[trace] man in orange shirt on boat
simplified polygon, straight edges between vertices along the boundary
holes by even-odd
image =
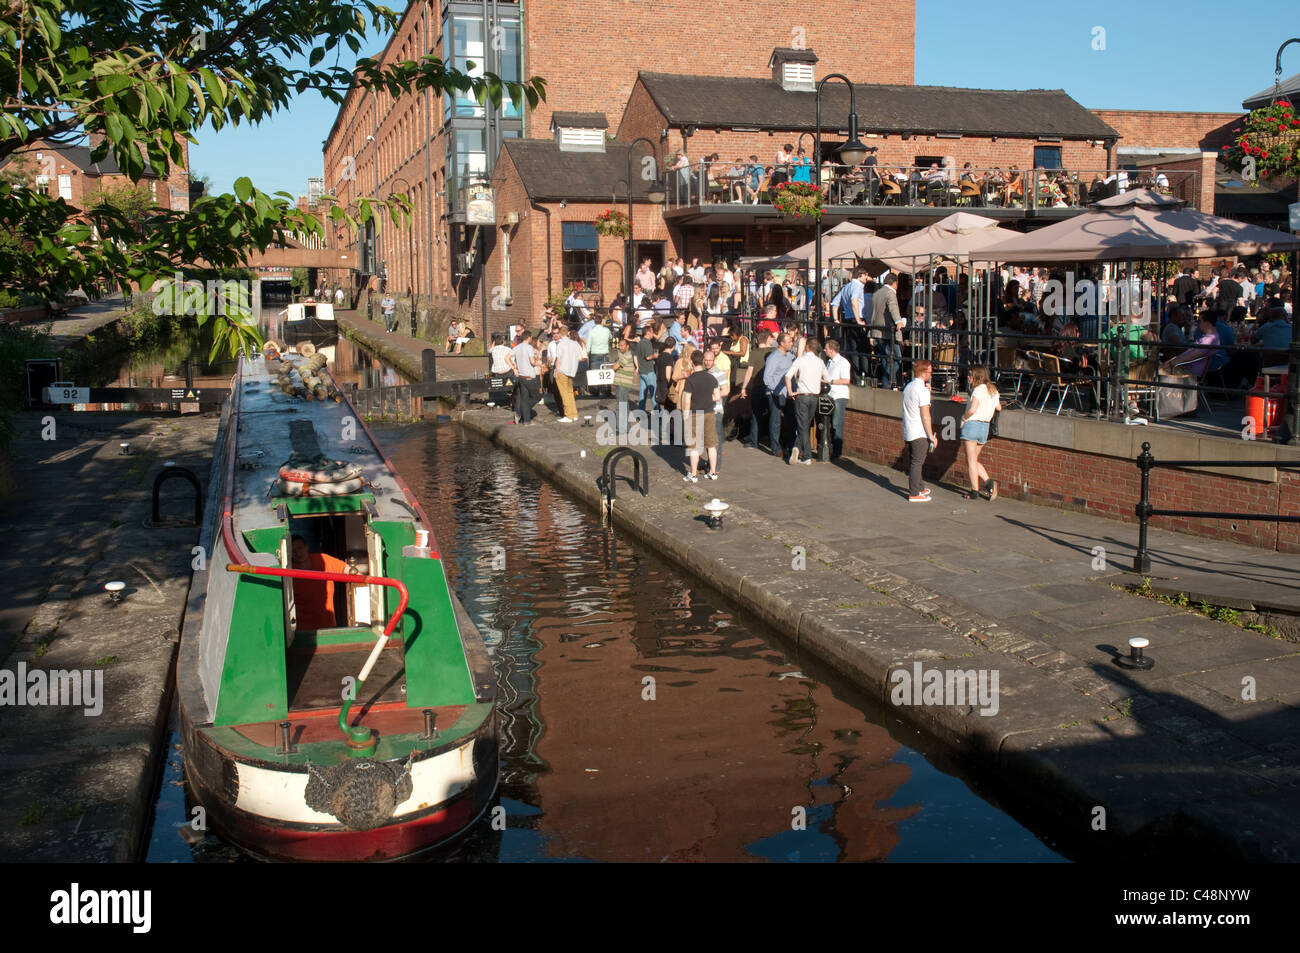
[[[333,581],[309,579],[294,579],[293,583],[294,603],[296,608],[297,630],[309,631],[335,627],[336,623],[333,609],[335,585]],[[348,568],[344,561],[326,554],[311,552],[303,536],[294,533],[291,542],[291,566],[296,569],[344,573]]]

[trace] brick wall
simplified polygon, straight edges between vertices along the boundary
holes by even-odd
[[[590,0],[578,5],[564,0],[532,0],[524,5],[525,73],[549,80],[548,100],[526,119],[527,136],[547,137],[552,111],[603,111],[614,125],[631,93],[638,70],[686,74],[770,78],[769,56],[774,48],[795,46],[812,50],[820,58],[814,69],[818,78],[837,71],[865,82],[903,84],[914,83],[915,0],[882,0],[871,5],[869,13],[855,0],[825,0],[814,8],[801,8],[780,0],[714,0],[706,5],[688,0],[617,2]],[[599,83],[573,82],[568,77],[599,77]]]
[[[1216,152],[1231,141],[1231,129],[1240,123],[1246,113],[1218,113],[1128,110],[1090,110],[1094,115],[1120,132],[1119,147],[1163,148],[1198,148],[1203,151]]]
[[[69,204],[83,209],[94,203],[102,192],[117,190],[132,184],[125,174],[99,175],[85,171],[42,140],[36,140],[26,145],[22,151],[10,157],[0,167],[14,166],[24,168],[30,185],[35,187],[35,175],[48,175],[48,195],[57,198],[60,194],[60,176],[67,176],[70,189]],[[185,144],[185,164],[170,167],[166,176],[161,178],[149,177],[141,180],[139,186],[150,192],[159,206],[185,212],[189,209],[188,186],[189,181],[188,160],[188,148]],[[93,148],[97,137],[91,135],[88,144]]]
[[[980,458],[991,478],[998,480],[1000,495],[1136,523],[1135,509],[1140,493],[1139,473],[1135,461],[997,437],[988,442]],[[1193,509],[1300,515],[1300,474],[1278,471],[1278,482],[1263,482],[1189,470],[1153,470],[1149,497],[1154,508]],[[1276,523],[1160,517],[1151,519],[1152,526],[1286,552],[1300,552],[1300,529]],[[897,418],[849,409],[845,421],[845,452],[900,470],[906,469],[900,422]],[[939,448],[926,459],[925,475],[928,480],[952,482],[968,489],[967,472],[959,440],[941,440]]]
[[[503,151],[492,182],[496,190],[498,222],[503,223],[510,212],[518,214],[518,223],[497,227],[498,241],[488,257],[488,291],[503,284],[500,235],[510,235],[510,285],[512,304],[489,305],[490,331],[505,330],[510,324],[520,321],[532,329],[547,299],[547,257],[548,230],[546,214],[533,208],[507,151]],[[539,203],[550,213],[549,237],[552,293],[564,291],[562,222],[594,222],[598,214],[612,207],[625,211],[626,203],[568,203],[562,208],[558,202]],[[598,249],[598,287],[595,294],[586,296],[588,303],[607,304],[622,289],[624,240],[601,236]],[[679,240],[664,223],[662,206],[637,202],[633,214],[633,240],[638,241],[663,241],[668,256],[685,255]],[[470,307],[477,308],[477,287],[470,293]]]
[[[944,139],[923,135],[904,140],[897,136],[878,138],[867,136],[863,141],[878,148],[877,161],[882,166],[911,166],[918,156],[953,156],[959,169],[968,161],[977,169],[1018,167],[1022,169],[1033,168],[1035,146],[1060,147],[1063,166],[1067,169],[1087,173],[1103,171],[1107,165],[1105,148],[1100,144],[1094,146],[1083,140],[1069,140],[1059,143],[1040,143],[1036,139],[978,138]],[[736,132],[728,130],[700,129],[690,139],[684,139],[680,128],[670,128],[667,140],[660,138],[662,130],[669,125],[641,82],[637,81],[620,119],[616,121],[618,138],[626,142],[642,135],[657,143],[661,159],[685,150],[694,162],[717,151],[723,163],[756,154],[764,163],[774,162],[776,153],[785,143],[804,147],[811,153],[815,139],[811,133],[788,131]],[[828,126],[822,133],[828,140],[837,141],[841,131]]]

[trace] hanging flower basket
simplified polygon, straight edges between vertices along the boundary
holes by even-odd
[[[812,221],[820,218],[822,211],[823,196],[819,186],[808,183],[790,181],[778,184],[772,192],[772,204],[784,217]]]
[[[618,210],[607,210],[597,216],[596,229],[599,235],[624,239],[631,235],[631,223],[626,213]]]
[[[1300,118],[1288,100],[1279,100],[1271,105],[1253,110],[1246,118],[1243,125],[1233,130],[1236,137],[1234,144],[1222,147],[1224,155],[1233,169],[1245,173],[1254,172],[1256,177],[1271,175],[1291,177],[1300,177]]]

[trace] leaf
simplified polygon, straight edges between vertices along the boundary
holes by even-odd
[[[35,15],[40,20],[41,31],[45,38],[48,46],[51,50],[57,50],[61,43],[62,35],[57,22],[47,9],[38,5],[34,9]]]
[[[241,177],[235,180],[234,185],[235,194],[241,202],[248,202],[253,192],[253,187],[250,179],[246,177]]]
[[[225,84],[212,70],[205,67],[200,67],[199,72],[209,97],[217,109],[223,109],[226,101]]]

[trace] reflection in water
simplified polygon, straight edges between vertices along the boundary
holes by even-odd
[[[489,443],[452,426],[376,427],[376,435],[431,518],[452,585],[479,627],[492,656],[498,681],[502,764],[499,803],[506,811],[503,831],[487,815],[463,838],[430,856],[434,860],[706,861],[1050,860],[1061,859],[1023,827],[972,793],[963,782],[939,771],[823,683],[805,676],[761,626],[734,613],[663,562],[603,529],[592,515]],[[237,852],[208,838],[193,854],[174,832],[188,817],[177,786],[179,751],[173,749],[149,854],[150,860],[234,860]]]
[[[501,695],[503,833],[485,821],[443,856],[467,859],[730,860],[1038,859],[1057,856],[1025,829],[937,770],[819,682],[804,676],[762,628],[737,616],[661,561],[603,530],[591,514],[486,442],[456,427],[384,427],[376,433],[432,520],[453,586],[480,627],[494,659]]]

